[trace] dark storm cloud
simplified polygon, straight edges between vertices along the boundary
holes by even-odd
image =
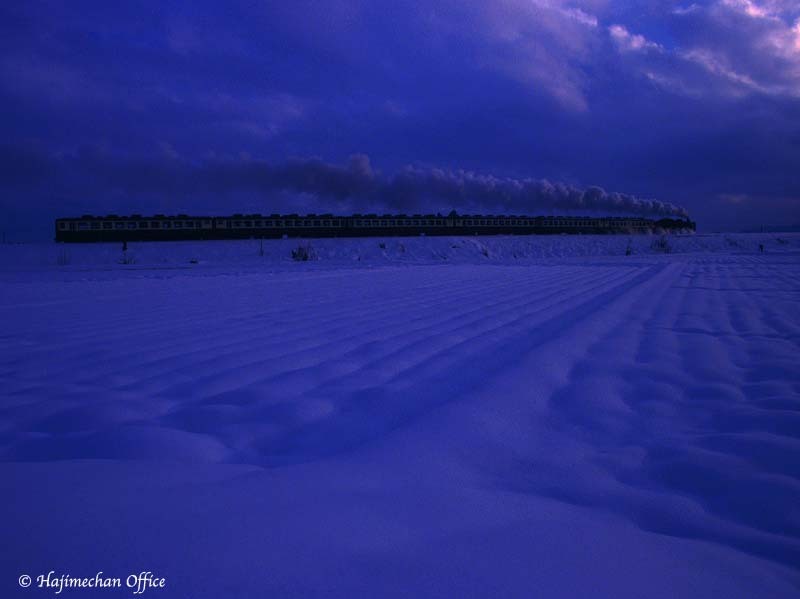
[[[800,173],[800,5],[789,0],[726,0],[611,2],[592,0],[434,0],[430,2],[351,0],[281,2],[160,2],[157,7],[81,0],[73,3],[38,1],[0,5],[0,111],[5,149],[0,216],[14,223],[78,211],[256,210],[267,201],[282,211],[324,210],[445,209],[511,211],[604,209],[669,214],[672,204],[684,205],[703,228],[799,220]],[[365,152],[386,172],[373,171],[365,159],[337,167],[343,156]],[[629,191],[630,195],[588,190],[588,184]],[[718,197],[747,197],[747,201],[719,203]],[[320,156],[318,160],[287,160],[291,156]]]

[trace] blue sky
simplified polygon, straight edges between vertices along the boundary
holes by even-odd
[[[292,2],[109,3],[105,2],[5,2],[0,9],[1,204],[2,228],[17,237],[48,235],[54,216],[84,213],[405,210],[503,210],[534,214],[568,205],[547,199],[552,189],[585,210],[597,208],[579,190],[602,187],[608,208],[682,206],[705,231],[800,223],[800,4],[793,1],[742,0],[621,2],[540,0],[392,2],[300,0]]]

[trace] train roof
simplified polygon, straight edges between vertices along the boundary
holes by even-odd
[[[638,216],[591,216],[561,215],[506,215],[484,214],[451,214],[447,217],[440,214],[385,214],[381,215],[356,213],[349,215],[335,215],[330,213],[320,214],[310,213],[303,216],[295,213],[287,214],[279,214],[273,213],[269,215],[253,214],[213,215],[189,215],[182,213],[174,215],[159,214],[150,215],[133,214],[129,215],[119,215],[115,214],[99,215],[85,214],[81,216],[59,217],[55,221],[86,220],[153,220],[186,219],[211,220],[216,219],[299,219],[310,218],[314,219],[325,218],[411,219],[435,219],[448,218],[471,219],[496,219],[500,218],[525,219],[541,219],[584,220],[588,219],[619,220],[635,220],[650,221],[661,220],[690,221],[689,217],[675,216],[656,216],[652,217]]]

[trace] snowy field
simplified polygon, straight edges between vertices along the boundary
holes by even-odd
[[[122,577],[147,570],[166,579],[166,588],[148,590],[144,597],[573,597],[656,598],[800,596],[800,234],[670,237],[670,253],[659,251],[652,236],[313,240],[309,262],[292,261],[297,240],[220,242],[131,244],[124,262],[119,245],[0,245],[0,537],[0,598],[54,596],[54,589],[35,588],[39,574]],[[59,597],[132,596],[130,589],[65,589]],[[18,577],[32,575],[34,587],[19,588]]]

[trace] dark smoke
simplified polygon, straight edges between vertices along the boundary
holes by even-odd
[[[346,165],[333,165],[318,159],[296,159],[276,164],[257,159],[217,160],[196,163],[172,157],[142,159],[122,158],[95,149],[58,157],[44,156],[28,150],[12,154],[6,161],[16,165],[14,176],[0,177],[0,187],[12,187],[19,191],[32,181],[66,200],[80,196],[84,208],[97,213],[109,208],[108,199],[115,198],[115,209],[132,210],[146,197],[148,205],[168,209],[170,202],[190,203],[195,209],[208,208],[241,211],[245,209],[233,196],[240,192],[255,197],[259,210],[266,213],[275,211],[276,193],[293,209],[310,208],[325,212],[449,212],[452,208],[461,213],[541,214],[562,212],[611,213],[657,216],[687,216],[686,209],[672,204],[604,190],[598,187],[581,188],[571,185],[527,178],[521,179],[479,174],[469,171],[410,166],[393,175],[385,175],[372,169],[368,156],[352,155]]]
[[[504,213],[530,214],[541,212],[566,211],[605,212],[658,216],[688,216],[686,209],[669,203],[639,198],[632,195],[606,191],[594,186],[583,189],[562,183],[551,183],[546,180],[503,178],[460,170],[456,171],[410,166],[391,176],[384,176],[374,171],[366,155],[353,155],[346,166],[336,166],[317,160],[294,160],[278,166],[259,161],[220,163],[205,166],[205,183],[211,188],[247,188],[260,191],[290,191],[343,201],[352,209],[403,211],[448,211],[454,208],[461,212]]]
[[[575,211],[623,213],[657,216],[689,216],[684,208],[669,203],[638,198],[632,195],[614,192],[608,193],[601,188],[594,186],[583,189],[562,183],[551,183],[546,180],[502,178],[465,171],[451,171],[439,169],[408,167],[393,177],[382,182],[381,190],[393,205],[401,206],[409,202],[417,202],[428,199],[439,199],[452,206],[461,206],[471,211],[528,214],[540,212]]]

